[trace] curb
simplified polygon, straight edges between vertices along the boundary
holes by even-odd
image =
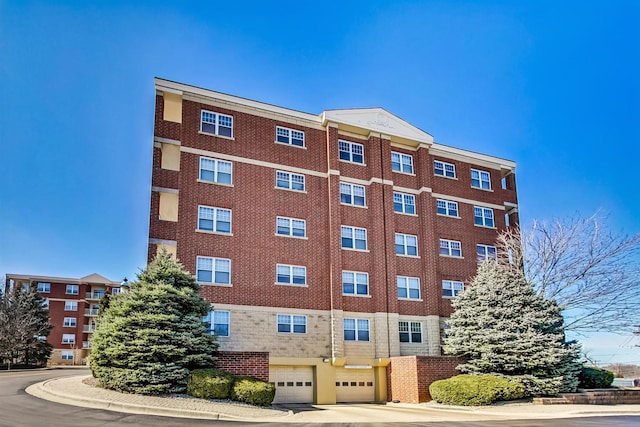
[[[63,404],[125,413],[151,415],[181,418],[203,419],[212,420],[255,421],[259,419],[275,419],[293,416],[293,411],[289,410],[285,415],[279,416],[267,416],[245,417],[230,415],[218,412],[209,412],[194,410],[158,407],[130,403],[116,402],[102,399],[85,397],[56,392],[54,387],[48,385],[62,378],[55,378],[31,385],[25,389],[25,392],[35,397]]]

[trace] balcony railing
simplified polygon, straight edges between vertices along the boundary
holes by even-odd
[[[95,325],[84,325],[83,328],[83,333],[91,333],[95,332]]]
[[[85,309],[85,316],[97,316],[98,314],[99,309],[95,308],[91,309]]]
[[[83,349],[91,349],[91,341],[83,341],[82,346]]]
[[[104,291],[99,291],[97,292],[87,292],[85,296],[87,300],[99,300],[105,295]]]

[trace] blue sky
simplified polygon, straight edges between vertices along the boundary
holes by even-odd
[[[0,1],[0,273],[25,273],[79,277],[95,271],[114,280],[133,276],[146,263],[154,101],[153,76],[157,76],[312,113],[328,109],[380,106],[435,136],[436,142],[516,160],[521,221],[591,214],[598,209],[608,213],[612,229],[629,234],[640,233],[640,195],[637,173],[640,150],[640,1],[411,1],[237,2]],[[630,349],[626,336],[583,340],[591,355],[604,362],[625,361],[640,363],[640,349]]]

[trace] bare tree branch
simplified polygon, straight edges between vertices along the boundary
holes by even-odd
[[[513,227],[502,232],[497,240],[503,262],[509,260],[515,268],[523,268],[527,278],[544,298],[555,300],[564,309],[565,329],[577,333],[601,331],[623,333],[631,332],[640,322],[640,234],[629,236],[613,233],[606,226],[606,218],[595,214],[586,218],[573,218],[565,221],[541,222],[535,220],[529,229]]]

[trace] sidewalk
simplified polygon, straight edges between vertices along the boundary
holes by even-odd
[[[217,419],[260,422],[296,423],[333,422],[398,422],[498,420],[521,419],[542,419],[593,416],[632,415],[640,416],[640,405],[535,405],[528,403],[517,402],[485,407],[451,407],[432,402],[420,404],[393,404],[291,405],[276,405],[270,408],[263,408],[237,403],[217,402],[187,397],[163,397],[126,394],[91,386],[82,381],[88,376],[83,375],[48,380],[31,386],[26,389],[27,393],[40,398],[64,404],[122,412],[188,418]]]

